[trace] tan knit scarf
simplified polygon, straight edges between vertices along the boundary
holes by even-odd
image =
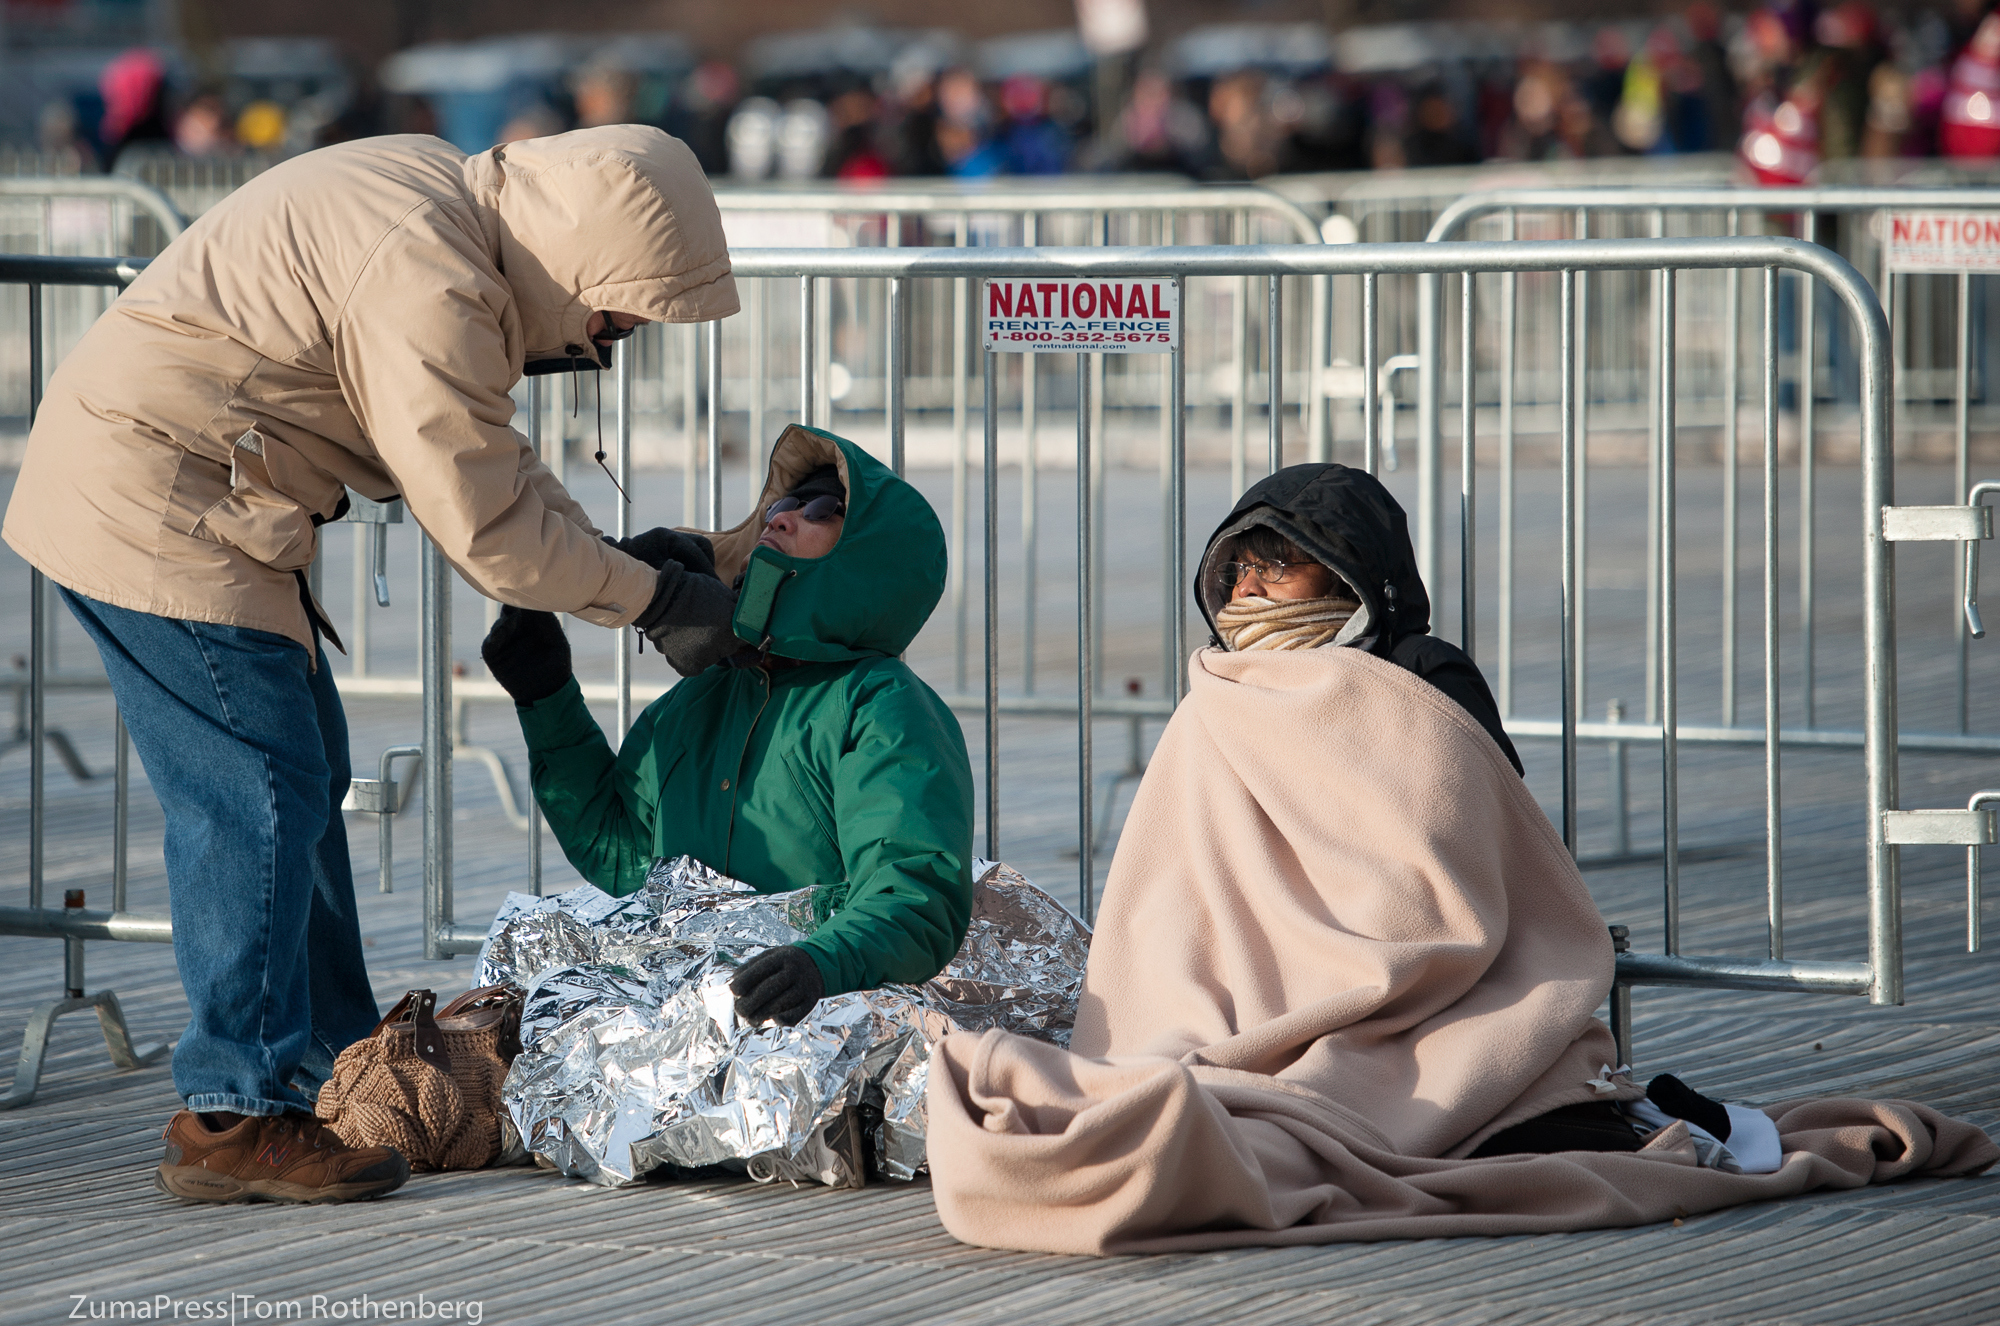
[[[1230,601],[1216,615],[1216,630],[1230,651],[1312,649],[1331,643],[1358,609],[1354,601],[1327,597],[1295,600],[1275,600],[1258,597],[1249,597]]]

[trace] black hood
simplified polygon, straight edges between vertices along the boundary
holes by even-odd
[[[1377,478],[1365,471],[1332,462],[1289,466],[1251,486],[1209,539],[1196,575],[1195,595],[1213,638],[1215,614],[1226,600],[1227,590],[1212,573],[1218,547],[1229,538],[1255,526],[1268,526],[1333,570],[1353,588],[1367,615],[1351,645],[1386,658],[1399,640],[1430,632],[1430,602],[1418,570],[1404,510]]]

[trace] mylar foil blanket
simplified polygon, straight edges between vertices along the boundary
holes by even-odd
[[[737,966],[765,948],[797,942],[813,929],[813,889],[765,895],[685,857],[657,862],[640,892],[618,900],[588,885],[551,897],[509,894],[480,953],[477,984],[510,982],[529,990],[521,1027],[522,1049],[503,1086],[503,1099],[531,1150],[568,1175],[612,1186],[634,1183],[654,1169],[726,1166],[758,1178],[860,1186],[869,1150],[880,1176],[908,1180],[925,1168],[924,1096],[933,1045],[951,1031],[996,1028],[1067,1044],[1088,953],[1089,930],[1009,866],[976,862],[972,921],[963,947],[942,973],[920,988],[898,986],[827,997],[797,1027],[751,1026],[737,1018],[728,984]]]

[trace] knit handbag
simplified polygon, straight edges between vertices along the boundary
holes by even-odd
[[[519,1029],[523,996],[514,986],[498,985],[473,989],[435,1013],[436,995],[429,989],[410,990],[367,1037],[343,1050],[316,1101],[316,1113],[350,1146],[387,1145],[401,1151],[413,1170],[473,1169],[521,1160],[524,1152],[518,1132],[501,1104],[500,1085],[520,1048]]]

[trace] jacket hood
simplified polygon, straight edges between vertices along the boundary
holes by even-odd
[[[739,305],[718,208],[705,176],[688,146],[653,127],[614,125],[505,144],[466,159],[465,174],[475,200],[489,210],[499,238],[499,261],[521,316],[527,360],[564,357],[574,345],[595,352],[584,331],[592,311],[616,311],[659,322],[708,322],[737,312]]]
[[[853,443],[822,430],[788,425],[773,446],[766,482],[751,516],[729,530],[705,534],[713,542],[717,573],[727,584],[742,576],[734,628],[740,638],[784,658],[820,663],[900,654],[909,646],[940,600],[947,575],[947,550],[942,526],[928,501],[911,485]],[[756,543],[764,528],[763,511],[818,468],[835,465],[846,491],[846,513],[840,537],[832,551],[820,558],[795,558]]]
[[[1405,512],[1379,480],[1366,472],[1334,462],[1288,466],[1251,487],[1209,538],[1195,578],[1195,596],[1216,644],[1215,615],[1229,595],[1215,571],[1224,541],[1254,526],[1268,526],[1333,570],[1352,587],[1364,607],[1336,643],[1349,644],[1382,657],[1402,638],[1429,633],[1431,604],[1418,572]]]

